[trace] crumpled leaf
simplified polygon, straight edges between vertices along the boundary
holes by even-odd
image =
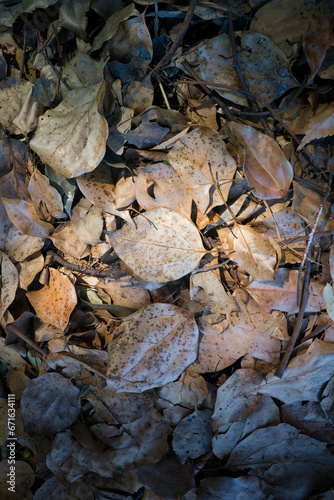
[[[204,214],[215,206],[223,204],[222,199],[214,184],[215,182],[218,186],[225,201],[227,199],[236,168],[236,165],[224,142],[217,132],[211,129],[195,129],[177,142],[168,154],[168,160],[179,177],[198,206],[199,210]]]
[[[228,126],[234,135],[236,135],[245,148],[244,153],[244,162],[243,167],[245,176],[255,196],[262,199],[269,199],[286,197],[293,178],[293,170],[291,165],[285,157],[282,151],[274,139],[264,134],[259,132],[253,127],[233,122],[228,122]]]
[[[334,134],[334,103],[331,102],[321,111],[315,114],[309,121],[307,129],[304,137],[297,149],[298,151],[302,148],[307,144],[313,140],[323,138]]]
[[[288,500],[300,500],[309,498],[311,493],[318,487],[324,489],[333,483],[334,457],[327,448],[326,444],[301,433],[301,431],[288,424],[283,423],[278,425],[256,430],[249,436],[242,441],[234,448],[228,461],[225,465],[226,469],[239,470],[248,469],[259,478],[267,481],[267,492],[273,494],[275,498],[280,498]]]
[[[60,332],[64,332],[69,320],[71,314],[77,302],[77,298],[74,286],[73,286],[68,277],[64,275],[55,269],[51,268],[49,270],[50,275],[49,280],[49,284],[45,286],[39,291],[31,291],[27,293],[27,297],[34,308],[38,317],[45,323],[58,327]]]
[[[28,94],[31,92],[31,83],[25,80],[16,78],[14,76],[10,76],[5,81],[0,83],[0,123],[13,134],[22,134],[21,128],[16,125],[13,122],[20,112]]]
[[[298,312],[299,308],[297,301],[297,292],[298,270],[293,270],[286,268],[280,268],[275,272],[273,281],[254,281],[246,288],[249,294],[268,312],[275,310],[283,311],[292,314]],[[309,286],[309,296],[306,307],[306,312],[317,312],[324,308],[323,295],[324,284],[311,278]]]
[[[85,244],[96,245],[101,241],[100,238],[103,228],[103,221],[101,209],[91,204],[91,202],[84,198],[82,198],[77,205],[73,208],[71,216],[72,228],[80,242]]]
[[[282,377],[283,378],[276,377],[272,371],[258,387],[257,391],[262,394],[268,394],[288,404],[298,401],[319,401],[319,397],[322,387],[334,374],[334,344],[316,339],[315,339],[306,352],[297,356],[290,361]]]
[[[17,288],[18,286],[19,278],[17,269],[6,254],[0,250],[0,291],[0,318],[2,318],[5,312],[13,301],[15,297]]]
[[[67,216],[63,211],[63,206],[62,199],[58,191],[54,187],[50,185],[50,182],[47,176],[43,175],[38,169],[35,169],[30,178],[28,189],[30,194],[33,201],[38,207],[41,202],[45,206],[48,213],[49,214],[57,218],[63,218]]]
[[[45,374],[32,380],[24,391],[21,400],[21,411],[24,428],[31,436],[41,436],[47,434],[54,434],[70,426],[76,420],[79,415],[81,407],[79,398],[80,392],[78,388],[74,386],[70,380],[65,378],[60,373],[45,373]]]
[[[193,314],[186,310],[170,304],[164,304],[154,303],[140,310],[124,320],[120,328],[120,333],[108,346],[109,357],[107,373],[107,384],[116,391],[139,392],[164,385],[176,379],[196,359],[199,332]]]
[[[31,236],[35,236],[45,238],[51,235],[54,229],[52,225],[41,220],[37,213],[34,205],[30,202],[18,199],[9,199],[2,197],[2,201],[5,207],[8,216],[14,226],[25,234]]]
[[[44,113],[39,119],[38,127],[34,137],[30,142],[30,148],[40,156],[41,161],[49,165],[58,175],[62,175],[67,178],[75,177],[87,172],[93,171],[104,157],[108,132],[108,123],[100,113],[105,91],[105,84],[103,82],[86,88],[71,90],[57,107]]]
[[[238,309],[237,303],[230,293],[226,292],[221,282],[218,270],[208,270],[205,272],[197,273],[192,275],[190,279],[190,296],[192,300],[196,300],[211,309],[209,310],[219,314],[226,314]]]
[[[272,238],[260,233],[255,229],[249,226],[242,226],[238,224],[234,226],[233,230],[229,235],[229,244],[232,251],[230,255],[231,260],[237,262],[240,267],[252,276],[254,280],[272,280],[274,276],[274,272],[276,265],[279,260],[279,247]]]
[[[211,450],[212,431],[211,420],[211,410],[200,410],[202,411],[197,411],[186,417],[178,424],[174,431],[172,445],[174,451],[179,458],[181,463],[185,463],[188,458],[196,459],[205,453]]]
[[[146,210],[152,210],[156,208],[163,207],[172,210],[181,214],[190,219],[192,199],[181,180],[172,167],[163,163],[159,163],[145,168],[140,168],[136,177],[135,192],[138,203]]]
[[[135,228],[125,225],[119,230],[112,232],[110,237],[115,250],[121,259],[132,269],[133,273],[145,280],[157,283],[167,281],[175,280],[191,272],[198,264],[205,252],[200,235],[195,225],[180,214],[164,208],[160,208],[150,212],[146,212],[144,216],[140,215],[134,218]]]

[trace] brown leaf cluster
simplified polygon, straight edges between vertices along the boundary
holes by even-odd
[[[219,2],[83,1],[63,2],[14,0],[0,3],[0,249],[0,363],[2,379],[0,403],[1,425],[0,497],[4,499],[171,499],[244,498],[292,500],[331,498],[334,484],[333,380],[334,356],[333,145],[334,18],[329,2],[287,0]]]

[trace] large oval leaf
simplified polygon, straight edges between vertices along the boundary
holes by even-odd
[[[113,333],[119,334],[108,346],[109,353],[108,370],[107,368],[108,385],[116,391],[139,392],[162,386],[177,379],[186,368],[195,361],[197,355],[199,331],[193,315],[190,311],[171,304],[165,304],[155,303],[145,307],[124,320],[118,331]]]
[[[111,240],[117,254],[133,271],[137,275],[147,281],[159,283],[178,279],[192,271],[205,253],[200,234],[195,225],[180,214],[164,208],[159,208],[134,218],[135,227],[131,227],[125,224],[121,229],[111,233]]]
[[[238,138],[245,148],[244,157],[244,174],[255,196],[261,199],[266,199],[281,198],[287,196],[288,191],[293,178],[293,170],[291,165],[285,157],[282,151],[276,141],[268,136],[259,132],[250,126],[229,122],[228,125],[233,134]]]
[[[67,178],[75,177],[95,169],[101,161],[105,153],[108,130],[108,125],[106,120],[99,112],[105,92],[105,86],[103,82],[86,88],[69,91],[64,100],[53,110],[49,110],[39,118],[39,123],[35,136],[30,142],[30,148],[39,155],[42,161],[52,167],[57,175],[62,175]]]

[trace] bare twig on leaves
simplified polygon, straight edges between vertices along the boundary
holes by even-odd
[[[290,339],[287,348],[275,373],[275,376],[282,377],[291,355],[300,332],[303,317],[305,312],[309,294],[310,267],[311,263],[310,259],[313,240],[324,207],[330,192],[332,176],[330,176],[327,189],[326,195],[320,207],[315,223],[309,236],[308,241],[304,255],[300,265],[299,271],[297,291],[297,303],[299,298],[299,290],[302,273],[306,260],[307,262],[304,275],[303,288],[301,296],[300,305],[295,325]]]
[[[33,340],[28,337],[22,332],[14,325],[10,324],[12,325],[8,325],[8,329],[20,338],[38,352],[44,357],[47,357],[47,352],[36,344]]]
[[[197,0],[190,0],[187,12],[182,24],[181,25],[175,40],[170,48],[164,57],[160,61],[157,65],[155,69],[156,70],[168,64],[171,60],[177,49],[183,40],[184,36],[188,29],[194,14],[195,9]]]

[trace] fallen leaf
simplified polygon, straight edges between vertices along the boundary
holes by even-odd
[[[304,137],[297,149],[297,151],[301,150],[304,146],[313,140],[323,138],[334,134],[334,103],[331,102],[321,111],[315,114],[309,121],[307,129]]]
[[[125,225],[119,230],[115,231],[110,235],[112,243],[116,252],[123,261],[132,269],[133,273],[145,280],[156,283],[178,279],[192,271],[205,253],[200,234],[194,224],[180,214],[164,208],[160,208],[150,212],[146,212],[144,216],[140,215],[134,218],[135,228]]]
[[[0,318],[2,318],[5,312],[14,300],[19,281],[19,277],[17,269],[6,254],[0,250],[0,263],[1,267],[0,274],[0,281],[1,285],[0,290]]]
[[[168,160],[177,174],[181,178],[183,183],[203,214],[205,214],[216,205],[223,205],[222,199],[227,200],[229,192],[236,169],[235,161],[228,151],[224,142],[217,132],[211,129],[195,129],[177,142],[168,154]],[[215,182],[219,186],[220,194],[215,187]]]
[[[56,108],[49,110],[39,118],[38,128],[30,144],[31,149],[37,153],[42,161],[52,167],[56,174],[69,178],[78,176],[95,169],[101,161],[105,153],[106,142],[108,135],[108,125],[104,117],[99,113],[105,92],[105,84],[103,82],[86,88],[69,91],[64,99]]]
[[[138,203],[147,211],[162,207],[172,210],[190,219],[192,200],[180,178],[170,166],[162,163],[158,163],[154,165],[139,169],[137,174],[135,188],[135,193]]]
[[[26,235],[31,236],[45,238],[51,235],[54,229],[52,225],[41,220],[36,210],[34,205],[30,202],[18,199],[9,199],[1,197],[3,203],[5,207],[8,216],[14,226]]]
[[[76,420],[79,415],[81,407],[79,397],[80,392],[78,388],[74,386],[71,380],[64,378],[60,373],[45,373],[45,374],[32,380],[24,391],[21,400],[21,411],[23,423],[25,431],[32,436],[41,436],[47,434],[54,434],[70,426]]]
[[[259,132],[253,127],[233,122],[228,122],[228,126],[234,135],[236,135],[245,148],[243,168],[245,176],[255,196],[261,199],[269,199],[286,197],[293,178],[293,170],[276,141],[270,137],[264,134]]]
[[[297,296],[298,270],[293,270],[285,268],[280,268],[275,272],[273,281],[255,281],[248,285],[246,289],[251,296],[268,312],[272,310],[277,310],[286,312],[290,314],[297,313],[299,309],[297,302]],[[306,307],[306,312],[317,312],[324,308],[323,295],[324,284],[311,278],[309,289],[309,296]]]
[[[156,304],[145,307],[124,320],[120,328],[121,332],[108,346],[109,357],[107,373],[107,385],[118,392],[122,391],[129,392],[141,392],[156,387],[162,386],[176,379],[196,358],[199,332],[192,313],[171,304]]]
[[[64,275],[55,269],[49,268],[50,277],[49,280],[49,284],[44,286],[40,291],[31,291],[27,293],[27,297],[34,308],[38,316],[42,322],[56,326],[62,333],[67,326],[70,316],[77,303],[77,298],[74,286],[73,286],[68,277]]]

